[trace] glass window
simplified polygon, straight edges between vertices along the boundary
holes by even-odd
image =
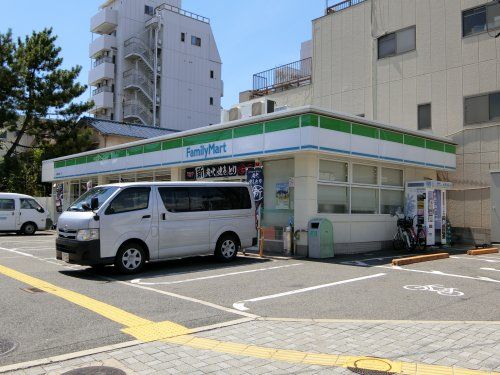
[[[318,185],[318,213],[349,213],[349,192],[348,187],[327,185]]]
[[[224,210],[247,209],[251,209],[251,202],[249,193],[247,188],[241,187],[217,187],[213,188],[210,188],[210,210],[216,211],[217,210]]]
[[[21,209],[33,209],[38,210],[42,208],[34,199],[28,198],[22,198],[21,197],[20,202]]]
[[[382,180],[381,184],[385,186],[403,186],[403,171],[398,169],[388,168],[382,168],[381,174],[382,172],[381,180],[382,178]]]
[[[431,117],[431,103],[427,104],[418,105],[418,129],[421,130],[430,129],[432,128]]]
[[[490,2],[486,8],[486,16],[487,30],[490,31],[496,30],[495,34],[497,34],[498,30],[499,28],[500,30],[500,2],[494,3]]]
[[[377,174],[378,168],[375,166],[363,165],[357,164],[353,164],[353,182],[356,183],[377,185]]]
[[[181,42],[185,42],[185,33],[183,32],[181,32]]]
[[[391,56],[396,54],[396,35],[393,33],[383,36],[378,39],[378,58],[380,59],[386,57]]]
[[[210,97],[209,100],[209,104],[212,105],[214,104],[214,100],[213,97]]]
[[[471,124],[485,122],[489,121],[489,100],[488,95],[483,95],[467,98],[465,98],[464,104],[465,120],[465,124]]]
[[[210,70],[210,78],[213,79],[214,77],[214,71],[212,70]]]
[[[389,214],[398,212],[401,213],[405,211],[403,209],[404,205],[404,191],[394,190],[381,190],[381,214]]]
[[[201,47],[201,38],[195,36],[191,36],[191,44],[197,46]]]
[[[145,5],[145,14],[152,16],[154,15],[154,10],[153,6]]]
[[[94,197],[98,197],[99,207],[119,188],[117,187],[96,187],[89,190],[81,196],[68,208],[68,211],[82,211],[89,210],[90,208],[91,199]]]
[[[175,188],[159,188],[159,192],[162,200],[166,209],[170,212],[187,212],[190,210],[189,195],[188,189],[183,187],[177,187]]]
[[[379,205],[378,195],[379,189],[361,188],[353,187],[351,190],[351,214],[377,214]]]
[[[463,37],[483,32],[486,30],[486,6],[482,6],[473,9],[467,10],[462,12],[462,19]]]
[[[208,189],[199,187],[188,187],[189,197],[189,211],[193,212],[194,211],[208,211],[209,207],[209,193]]]
[[[396,34],[396,42],[397,48],[396,52],[399,54],[415,50],[416,46],[416,27],[411,27],[406,29],[398,31]]]
[[[133,187],[131,188],[127,188],[122,191],[115,197],[106,210],[105,214],[115,214],[122,213],[139,210],[147,209],[149,203],[150,187]]]
[[[14,211],[15,207],[15,204],[14,199],[0,199],[0,211]]]
[[[500,92],[496,93],[490,94],[489,99],[489,113],[490,111],[489,118],[491,120],[500,120]]]
[[[319,180],[342,182],[348,182],[348,163],[335,161],[320,160],[319,165]]]

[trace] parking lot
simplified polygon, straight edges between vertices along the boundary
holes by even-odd
[[[86,267],[65,264],[55,259],[54,234],[47,232],[28,237],[9,235],[0,235],[0,282],[2,286],[0,301],[2,318],[0,322],[0,339],[12,341],[17,345],[15,349],[0,357],[0,366],[128,341],[134,338],[123,332],[118,320],[109,319],[84,301],[88,297],[152,322],[171,322],[192,329],[236,321],[243,318],[282,318],[330,320],[460,321],[493,322],[500,320],[500,254],[469,256],[462,251],[450,251],[451,258],[393,268],[389,262],[398,254],[385,252],[337,257],[330,260],[286,259],[278,257],[268,258],[240,255],[234,263],[217,263],[213,257],[201,257],[150,264],[143,273],[132,276],[118,275],[112,266],[96,272]],[[37,283],[29,277],[49,283],[68,293],[75,292],[83,302],[56,291],[49,293],[32,287]]]

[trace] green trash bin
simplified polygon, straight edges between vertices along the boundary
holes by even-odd
[[[330,220],[323,218],[314,218],[309,221],[308,228],[308,257],[317,259],[322,258],[329,258],[334,257],[333,228],[333,226]]]

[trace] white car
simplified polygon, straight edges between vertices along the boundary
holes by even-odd
[[[208,254],[214,254],[223,261],[230,261],[236,257],[238,249],[251,246],[256,240],[255,206],[249,185],[245,183],[217,182],[144,182],[140,183],[122,183],[98,186],[88,191],[70,206],[58,219],[58,236],[56,240],[56,258],[71,263],[94,266],[113,264],[123,273],[137,273],[144,265],[146,261],[152,261]]]
[[[28,235],[32,235],[38,230],[45,230],[50,228],[52,224],[47,212],[33,197],[26,195],[14,193],[0,193],[0,232],[16,232]]]

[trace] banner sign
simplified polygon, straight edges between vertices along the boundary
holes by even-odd
[[[264,196],[263,181],[264,183],[263,166],[256,166],[251,168],[248,168],[246,173],[247,175],[247,182],[249,183],[253,193],[256,204],[258,207],[263,201]]]
[[[246,169],[254,166],[254,162],[239,162],[241,163],[219,164],[217,165],[201,166],[193,168],[187,168],[185,171],[185,180],[200,180],[208,178],[230,177],[239,176],[246,176]]]

